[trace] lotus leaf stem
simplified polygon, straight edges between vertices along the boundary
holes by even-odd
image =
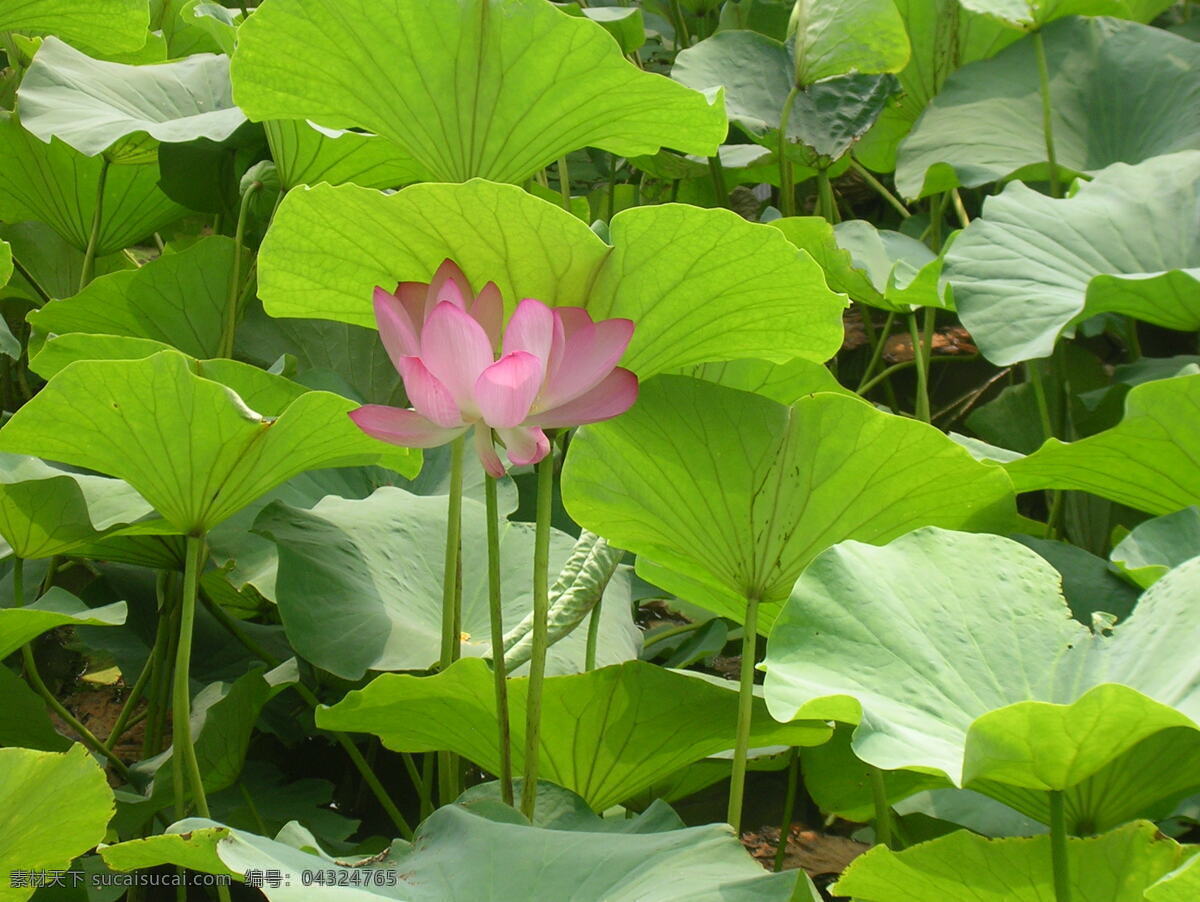
[[[222,357],[233,358],[234,341],[240,309],[239,301],[241,292],[241,265],[246,222],[250,203],[255,193],[263,187],[263,182],[255,180],[246,189],[241,198],[235,232],[233,258],[227,295],[225,315],[221,337],[219,353]]]
[[[485,500],[487,525],[489,604],[492,649],[502,651],[493,654],[492,659],[496,701],[499,757],[500,762],[499,777],[503,802],[510,805],[514,804],[510,716],[507,686],[507,673],[503,651],[504,631],[503,617],[497,479],[485,476]]]
[[[785,99],[781,113],[779,127],[778,160],[780,179],[780,209],[782,216],[787,217],[796,215],[792,164],[787,155],[787,129],[795,99],[801,91],[800,85],[793,85]]]
[[[1056,902],[1071,902],[1071,886],[1063,792],[1059,791],[1050,791],[1049,796],[1050,820],[1050,839],[1053,876]]]
[[[1051,197],[1062,197],[1062,188],[1058,169],[1053,131],[1051,98],[1049,74],[1043,36],[1040,29],[1034,31],[1031,38],[1037,64],[1041,99],[1043,132],[1049,170],[1049,182]]]
[[[744,625],[734,753],[728,804],[727,821],[740,836],[740,831],[750,733],[753,708],[753,694],[755,661],[757,650],[757,625],[759,598],[748,596]]]
[[[773,871],[777,873],[782,871],[786,855],[795,808],[798,791],[800,762],[798,748],[793,747],[789,753],[787,784],[776,852],[773,863]]]
[[[850,163],[850,168],[860,176],[866,184],[874,190],[903,218],[910,218],[912,214],[910,210],[878,179],[869,170],[851,156]]]
[[[108,170],[110,163],[107,157],[101,156],[101,166],[98,178],[94,212],[81,268],[78,288],[81,292],[91,281],[94,270],[94,263],[97,250],[103,217],[103,202]]]
[[[876,767],[869,765],[874,811],[874,826],[876,843],[888,847],[892,846],[892,820],[883,771]]]

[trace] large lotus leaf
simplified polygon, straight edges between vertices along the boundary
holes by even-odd
[[[696,363],[755,356],[780,362],[800,357],[823,363],[842,341],[841,300],[825,288],[819,267],[769,227],[747,222],[731,212],[671,204],[628,209],[612,218],[610,246],[562,208],[513,187],[477,180],[462,184],[418,184],[390,196],[350,185],[293,190],[281,204],[259,256],[259,295],[271,316],[330,319],[373,327],[372,287],[407,280],[427,281],[445,257],[454,258],[480,289],[488,281],[496,282],[511,308],[521,297],[534,297],[551,304],[586,305],[594,317],[630,317],[637,327],[623,364],[643,376]]]
[[[1012,28],[1032,31],[1053,21],[1068,16],[1109,16],[1140,21],[1149,21],[1171,5],[1169,0],[964,0],[963,5],[967,9],[992,18]]]
[[[733,747],[737,700],[736,684],[670,671],[638,660],[574,675],[547,678],[544,688],[540,775],[583,796],[594,810],[602,811],[685,766]],[[322,728],[377,734],[389,749],[408,752],[447,750],[463,755],[490,772],[498,772],[494,682],[490,668],[481,659],[465,658],[431,678],[385,673],[332,707],[318,709],[317,722]],[[772,722],[761,702],[756,702],[750,741],[752,746],[818,744],[830,735],[826,724],[803,721],[788,725]],[[514,770],[521,771],[523,757],[527,679],[514,679],[509,682]]]
[[[1155,515],[1171,513],[1200,502],[1200,461],[1196,456],[1200,443],[1200,373],[1141,384],[1128,391],[1123,418],[1115,427],[1069,444],[1052,438],[1032,454],[1004,464],[1019,492],[1045,488],[1082,490]]]
[[[819,392],[839,393],[855,399],[860,397],[842,386],[826,366],[802,359],[798,359],[784,363],[774,363],[758,359],[742,359],[703,364],[682,368],[679,374],[716,383],[727,387],[762,395],[779,403],[791,405],[804,396]]]
[[[441,567],[445,552],[446,497],[413,495],[399,488],[383,487],[362,501],[329,497],[307,510],[276,502],[260,513],[254,529],[276,541],[280,561],[274,595],[291,643],[306,659],[340,677],[360,680],[368,670],[427,670],[439,659],[442,615]],[[500,525],[500,555],[506,631],[524,619],[533,604],[529,563],[533,558],[533,525],[503,520]],[[478,656],[491,654],[487,555],[469,554],[463,559],[462,655]],[[599,664],[617,663],[638,656],[640,633],[631,621],[628,579],[618,576],[606,594],[597,658]],[[583,670],[585,631],[578,631],[550,648],[550,670],[567,673]],[[464,548],[486,549],[486,517],[481,502],[465,499],[463,507]],[[571,551],[573,539],[555,530],[551,540],[551,569],[557,573]],[[397,556],[407,564],[397,569]]]
[[[1146,589],[1173,568],[1200,554],[1200,508],[1194,506],[1141,523],[1116,545],[1110,555],[1113,566],[1137,585]]]
[[[0,239],[0,287],[6,286],[11,277],[13,269],[11,245],[6,241]]]
[[[52,870],[65,871],[73,859],[92,848],[103,839],[114,808],[113,796],[103,771],[82,745],[76,745],[63,754],[19,748],[0,748],[0,901],[17,902],[30,898],[36,890],[28,875]],[[25,880],[17,880],[17,872],[24,872]]]
[[[658,75],[644,72],[623,58],[620,49],[602,27],[586,19],[569,17],[540,0],[269,0],[241,27],[232,70],[236,102],[254,119],[310,119],[330,128],[361,127],[396,141],[437,180],[460,181],[475,177],[518,183],[571,150],[593,145],[623,157],[654,152],[663,146],[706,155],[714,153],[727,130],[721,106]],[[316,54],[323,60],[318,78],[309,64]]]
[[[781,230],[791,243],[808,253],[822,266],[830,289],[848,294],[852,300],[890,311],[906,313],[919,306],[953,307],[952,295],[939,283],[943,261],[920,241],[896,231],[880,230],[864,220],[852,220],[832,225],[821,216],[777,218],[770,225]]]
[[[83,291],[68,299],[53,301],[28,315],[28,321],[43,332],[61,335],[82,332],[150,339],[175,347],[192,356],[203,358],[218,357],[235,242],[222,236],[208,236],[177,253],[165,253],[136,270],[123,271],[96,278]]]
[[[957,237],[946,256],[945,278],[953,285],[961,319],[986,357],[1000,366],[1051,355],[1060,333],[1072,334],[1077,323],[1103,312],[1119,313],[1160,326],[1185,331],[1200,330],[1200,151],[1160,156],[1134,166],[1114,164],[1066,199],[1053,199],[1016,181],[985,201],[982,214]]]
[[[44,39],[22,80],[18,94],[23,126],[44,141],[56,138],[90,157],[102,153],[122,137],[143,133],[159,141],[179,143],[204,138],[219,142],[229,137],[245,120],[244,114],[232,103],[227,56],[203,54],[168,63],[141,66],[95,60],[52,36]]]
[[[149,21],[148,4],[143,0],[8,0],[0,10],[0,31],[21,30],[53,33],[64,39],[108,52],[125,52],[138,50],[146,44]]]
[[[1194,854],[1184,864],[1167,874],[1145,891],[1145,899],[1149,902],[1190,902],[1200,896],[1200,865],[1197,864],[1198,859]]]
[[[793,85],[794,61],[789,49],[781,42],[752,31],[722,31],[679,53],[672,69],[672,77],[687,86],[709,92],[723,87],[728,117],[756,141],[774,149],[779,146],[779,130],[784,106]],[[894,77],[854,74],[827,78],[810,85],[795,96],[787,127],[787,139],[812,149],[815,153],[833,159],[841,156],[874,122],[895,90]]]
[[[283,189],[289,189],[301,184],[315,184],[321,182],[335,185],[350,182],[368,188],[390,188],[430,179],[427,171],[396,143],[382,136],[365,134],[356,131],[323,129],[301,120],[273,120],[263,123]]]
[[[69,296],[78,290],[84,253],[64,240],[50,226],[40,222],[27,220],[22,222],[7,222],[0,224],[0,234],[11,245],[14,258],[19,260],[45,294],[52,298]],[[35,306],[44,303],[44,297],[22,273],[14,272],[0,296],[25,298]],[[94,276],[136,267],[136,263],[122,251],[94,260]],[[5,128],[0,122],[0,136]],[[0,186],[0,197],[5,190]]]
[[[854,72],[869,74],[900,71],[909,60],[910,48],[904,23],[894,2],[886,0],[802,0],[794,9],[793,20],[798,26],[792,37],[796,62],[794,73],[795,84],[806,86],[825,78]]]
[[[22,607],[0,607],[0,660],[43,633],[60,626],[71,625],[111,626],[124,624],[126,615],[126,604],[122,601],[91,609],[69,592],[59,587],[53,587],[39,599]]]
[[[1049,69],[1053,131],[1060,174],[1094,173],[1116,162],[1135,163],[1160,155],[1200,147],[1200,45],[1157,28],[1107,18],[1074,18],[1061,20],[1043,29]],[[1032,42],[1027,38],[985,61],[973,63],[953,74],[901,144],[896,171],[896,187],[907,197],[928,196],[958,185],[973,187],[1013,176],[1044,179],[1048,176],[1038,74]]]
[[[308,392],[296,384],[232,360],[199,362],[173,350],[134,360],[82,360],[63,369],[0,430],[0,450],[33,454],[125,478],[175,528],[185,533],[207,530],[278,484],[306,470],[342,466],[383,465],[411,476],[419,469],[420,453],[385,445],[364,435],[345,415],[356,405],[344,398],[327,392]]]
[[[292,822],[273,840],[197,818],[181,821],[161,835],[102,848],[108,866],[125,870],[171,863],[210,873],[280,872],[280,886],[267,883],[260,889],[270,902],[333,902],[337,900],[403,900],[407,902],[441,902],[448,899],[603,899],[607,902],[787,902],[791,899],[819,900],[810,884],[795,895],[797,874],[765,874],[724,825],[669,829],[654,829],[620,832],[570,820],[561,828],[532,826],[508,806],[454,804],[440,808],[421,824],[412,845],[396,841],[385,853],[360,860],[336,858],[326,853],[308,830]],[[323,885],[308,885],[313,874],[328,875]]]
[[[960,66],[992,56],[1021,37],[1020,33],[992,19],[968,11],[956,0],[896,0],[896,5],[906,25],[911,47],[910,62],[898,75],[901,90],[899,96],[885,108],[876,123],[855,146],[855,157],[872,169],[883,172],[895,169],[897,147],[930,101],[940,90],[946,78]]]
[[[572,443],[564,469],[563,493],[566,509],[581,525],[638,554],[638,572],[664,589],[733,619],[743,619],[747,596],[763,601],[758,627],[766,633],[800,572],[820,551],[848,537],[883,543],[917,526],[932,524],[973,529],[1006,530],[1014,514],[1011,484],[994,467],[974,461],[966,450],[927,425],[893,416],[841,394],[817,393],[787,407],[760,396],[680,376],[663,376],[644,384],[637,405],[620,418],[581,429]]]
[[[0,157],[5,161],[0,170],[0,218],[10,221],[38,220],[52,227],[66,241],[82,252],[88,245],[102,170],[107,164],[100,158],[88,158],[54,138],[48,145],[24,129],[12,114],[0,112]],[[101,225],[96,250],[97,257],[117,252],[185,214],[187,210],[169,199],[158,187],[159,168],[152,164],[110,166],[104,184]]]
[[[71,472],[47,464],[37,458],[0,454],[0,534],[14,554],[25,559],[42,558],[64,553],[86,543],[94,542],[104,534],[142,519],[152,512],[150,505],[126,482],[105,477]]]
[[[57,731],[49,716],[45,701],[15,672],[7,667],[0,667],[0,692],[6,703],[0,707],[0,746],[60,752],[69,748],[72,742]]]
[[[854,861],[831,890],[851,897],[858,902],[942,902],[951,898],[957,902],[1041,902],[1055,898],[1049,836],[989,840],[965,830],[897,852],[880,845]],[[1142,820],[1100,836],[1067,840],[1067,856],[1072,898],[1076,902],[1144,902],[1143,892],[1194,852],[1164,837],[1153,824]]]
[[[1067,791],[1070,822],[1097,830],[1126,820],[1164,798],[1181,795],[1200,780],[1195,774],[1200,745],[1193,719],[1200,714],[1200,671],[1191,652],[1200,633],[1200,561],[1179,568],[1142,596],[1133,615],[1116,627],[1112,638],[1096,635],[1069,617],[1056,570],[1029,549],[1000,536],[979,536],[931,528],[916,531],[881,548],[850,541],[831,549],[812,563],[800,579],[768,643],[766,694],[775,717],[828,717],[859,725],[852,745],[860,759],[886,770],[905,768],[947,776],[955,783],[994,796],[1045,822],[1045,790]]]

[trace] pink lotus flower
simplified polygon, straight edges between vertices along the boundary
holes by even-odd
[[[595,422],[619,415],[635,403],[638,388],[635,374],[616,365],[632,338],[633,322],[623,318],[597,322],[581,307],[550,307],[535,299],[522,299],[500,338],[503,310],[499,290],[491,282],[475,297],[463,273],[447,259],[429,283],[401,283],[394,294],[376,288],[374,306],[381,339],[404,382],[413,409],[368,404],[349,413],[354,422],[370,436],[402,446],[427,448],[444,444],[473,429],[475,449],[489,476],[500,477],[506,470],[494,447],[495,437],[505,446],[508,459],[514,465],[536,464],[550,452],[550,442],[544,431]]]

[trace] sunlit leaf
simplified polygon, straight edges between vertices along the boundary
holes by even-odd
[[[8,0],[0,11],[0,31],[23,30],[38,32],[52,32],[67,41],[78,42],[104,51],[119,52],[138,50],[146,43],[149,20],[148,4],[143,0]]]

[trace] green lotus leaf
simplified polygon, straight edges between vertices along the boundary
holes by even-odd
[[[955,0],[896,0],[896,5],[905,24],[911,46],[911,56],[908,65],[898,73],[900,93],[883,111],[874,125],[854,147],[854,156],[867,166],[881,173],[895,169],[897,148],[933,97],[939,93],[946,78],[960,66],[992,56],[1021,37],[1020,33],[990,18],[970,12]]]
[[[906,769],[948,777],[954,784],[980,791],[1046,823],[1048,790],[1065,792],[1068,823],[1084,832],[1107,829],[1194,790],[1200,742],[1194,719],[1200,712],[1200,669],[1189,664],[1200,623],[1196,622],[1200,561],[1178,568],[1143,595],[1133,615],[1115,628],[1110,639],[1070,619],[1055,570],[1032,551],[1010,540],[928,528],[913,532],[882,548],[854,542],[840,543],[813,562],[801,577],[768,642],[766,692],[773,716],[830,718],[858,724],[852,748],[859,758],[885,770]]]
[[[80,251],[86,249],[95,214],[102,169],[107,165],[103,159],[86,157],[55,138],[46,144],[24,129],[13,114],[0,111],[0,156],[6,163],[0,170],[0,218],[10,221],[37,220],[48,224],[61,237]],[[168,198],[158,187],[158,165],[149,164],[110,166],[104,182],[101,225],[96,250],[97,257],[115,253],[184,215],[188,211]]]
[[[920,241],[896,231],[879,230],[864,220],[852,220],[832,225],[821,216],[779,218],[770,224],[781,230],[791,243],[810,254],[825,270],[827,283],[833,290],[845,293],[853,300],[893,312],[906,313],[921,305],[953,309],[953,298],[945,286],[939,284],[943,261]]]
[[[92,848],[103,839],[114,808],[113,796],[103,771],[82,745],[76,745],[63,754],[19,748],[0,748],[0,901],[16,902],[30,898],[35,890],[33,885],[22,887],[15,878],[17,872],[34,873],[51,870],[66,870],[73,859]]]
[[[133,135],[146,135],[160,142],[177,143],[203,138],[219,142],[229,137],[246,120],[244,115],[232,102],[228,73],[229,61],[225,56],[202,54],[173,62],[150,65],[129,65],[94,59],[52,36],[45,38],[22,80],[18,95],[23,126],[46,143],[55,137],[87,156],[100,155],[120,139]]]
[[[289,189],[301,184],[316,184],[320,182],[336,185],[350,182],[366,188],[390,188],[430,179],[429,173],[395,142],[381,136],[346,130],[325,129],[304,121],[294,120],[273,120],[263,123],[283,188]]]
[[[203,358],[218,357],[235,242],[222,236],[208,236],[179,252],[162,254],[139,269],[116,272],[95,279],[83,291],[68,299],[53,301],[28,315],[27,320],[40,331],[56,334],[93,333],[154,340],[176,348],[192,356]]]
[[[81,360],[64,368],[0,430],[0,450],[33,454],[125,478],[175,528],[183,533],[204,532],[272,488],[305,470],[340,466],[383,465],[411,476],[419,469],[420,453],[390,446],[367,437],[346,417],[354,402],[328,392],[309,392],[295,384],[236,361],[197,361],[175,351],[164,351],[136,360]],[[169,392],[172,404],[162,404]]]
[[[987,198],[982,212],[957,238],[947,253],[945,277],[954,287],[962,321],[986,357],[1000,366],[1051,355],[1060,334],[1073,335],[1075,324],[1103,312],[1120,313],[1156,325],[1184,331],[1200,330],[1200,199],[1200,151],[1164,155],[1133,166],[1114,164],[1066,199],[1052,199],[1019,183],[1010,183],[1001,194]]]
[[[163,835],[103,847],[100,852],[111,867],[129,869],[171,863],[210,873],[280,872],[281,886],[263,885],[262,892],[270,902],[286,902],[300,897],[317,902],[345,899],[438,902],[448,899],[602,899],[613,902],[782,902],[792,899],[820,900],[806,877],[798,890],[796,874],[765,874],[724,825],[685,828],[641,818],[640,829],[616,831],[597,827],[598,819],[564,818],[552,826],[532,825],[510,807],[467,800],[438,809],[420,825],[412,845],[397,840],[381,854],[367,858],[330,856],[308,830],[292,822],[273,840],[195,817],[176,823]],[[307,885],[318,872],[331,877],[325,885]]]
[[[15,672],[7,667],[0,667],[0,692],[6,703],[0,707],[0,746],[16,747],[58,752],[66,751],[71,745],[71,741],[57,731],[49,716],[45,701]]]
[[[621,418],[581,429],[572,443],[564,469],[563,498],[569,514],[584,527],[639,555],[638,573],[662,588],[719,614],[741,621],[748,596],[760,599],[759,629],[766,633],[804,566],[824,549],[848,537],[881,543],[923,524],[1002,530],[1013,524],[1012,487],[993,466],[974,461],[965,449],[926,425],[884,413],[845,395],[822,393],[805,397],[789,408],[760,396],[681,376],[663,376],[642,385],[639,402]]]
[[[674,79],[696,90],[710,92],[723,88],[728,117],[755,141],[775,150],[779,145],[779,131],[783,110],[794,82],[795,61],[787,46],[779,41],[752,31],[722,31],[679,53],[671,72]],[[794,97],[787,125],[787,140],[811,148],[812,153],[832,159],[840,157],[873,123],[895,91],[895,80],[890,76],[853,74],[826,78],[807,86]],[[808,165],[816,165],[816,159],[808,159]]]
[[[1157,156],[1200,147],[1200,45],[1157,28],[1107,18],[1071,18],[1058,21],[1043,29],[1049,69],[1053,132],[1060,175],[1068,179],[1078,173],[1095,173],[1117,162],[1134,164]],[[984,61],[972,63],[951,75],[899,148],[895,185],[906,197],[924,197],[959,185],[972,187],[1007,178],[1044,179],[1048,177],[1038,73],[1032,42],[1027,38]]]
[[[232,69],[235,99],[252,119],[309,119],[330,128],[360,127],[398,142],[435,179],[458,182],[476,177],[518,183],[570,151],[591,145],[624,157],[656,152],[662,146],[705,155],[714,154],[728,127],[721,106],[658,75],[642,71],[626,60],[604,28],[586,19],[569,17],[540,0],[269,0],[241,27]],[[309,63],[316,53],[323,60],[319,78]],[[405,64],[391,65],[399,52]]]
[[[123,601],[91,609],[69,592],[59,587],[53,587],[39,599],[22,607],[0,607],[0,660],[39,635],[57,627],[69,625],[118,626],[125,622],[126,605]]]
[[[1166,0],[1048,0],[965,0],[963,6],[969,10],[992,18],[1012,28],[1026,30],[1034,30],[1051,22],[1067,16],[1112,16],[1117,18],[1148,22],[1170,5]]]
[[[1126,398],[1124,417],[1115,427],[1069,444],[1052,438],[1032,454],[1004,465],[1019,491],[1052,488],[1085,491],[1158,516],[1200,503],[1200,471],[1193,450],[1200,446],[1200,373],[1144,383],[1131,388]]]
[[[1110,556],[1113,566],[1137,585],[1147,589],[1171,569],[1200,554],[1200,508],[1193,506],[1139,524],[1115,546]]]
[[[737,684],[664,669],[644,662],[632,661],[575,675],[550,677],[545,681],[539,773],[547,780],[580,794],[594,810],[602,811],[691,763],[733,747],[737,702]],[[442,673],[428,677],[385,673],[331,707],[318,709],[317,722],[322,728],[376,734],[389,749],[408,752],[442,750],[457,752],[492,773],[498,770],[494,682],[489,666],[478,658],[464,658]],[[819,744],[829,736],[829,727],[819,722],[776,723],[769,718],[762,703],[757,701],[750,739],[751,746]],[[513,679],[509,683],[514,771],[520,773],[523,763],[527,679]]]
[[[909,60],[910,46],[904,23],[893,0],[836,0],[832,2],[803,1],[795,6],[793,18],[797,28],[791,39],[796,63],[793,71],[796,85],[807,86],[828,77],[852,73],[875,74],[901,71]]]
[[[1163,877],[1146,890],[1144,897],[1148,902],[1190,902],[1200,894],[1200,866],[1197,866],[1197,858],[1193,855],[1183,864]]]
[[[141,520],[152,513],[152,507],[130,486],[121,480],[72,472],[49,465],[36,458],[0,454],[0,535],[14,554],[25,559],[43,558],[67,552],[98,539],[105,534]]]
[[[18,259],[45,295],[52,298],[69,296],[78,290],[84,253],[64,240],[49,226],[41,222],[28,221],[0,223],[0,235],[10,243],[14,259]],[[0,296],[26,299],[36,306],[45,302],[45,298],[21,272],[14,271]],[[122,251],[95,259],[93,275],[97,276],[116,271],[136,268],[136,263]],[[0,136],[5,127],[0,122]],[[5,190],[0,186],[0,197]]]
[[[259,257],[259,294],[270,316],[329,319],[373,327],[372,288],[405,280],[427,281],[445,257],[452,257],[477,284],[495,281],[511,307],[522,297],[534,297],[550,304],[585,305],[595,318],[630,317],[637,327],[623,364],[643,377],[690,364],[752,356],[782,362],[799,357],[822,363],[841,345],[841,300],[825,288],[819,267],[767,226],[749,223],[727,210],[708,210],[676,204],[632,208],[613,217],[609,246],[565,210],[513,187],[476,180],[465,184],[418,184],[390,196],[353,186],[319,186],[291,191],[279,208]]]
[[[12,254],[11,245],[6,241],[0,239],[0,287],[6,286],[13,272]]]
[[[940,902],[949,898],[961,902],[1042,902],[1055,897],[1049,837],[987,839],[964,830],[897,852],[880,845],[854,861],[831,890],[851,896],[858,902]],[[1194,853],[1161,835],[1154,824],[1142,820],[1100,836],[1085,838],[1067,838],[1067,857],[1072,897],[1080,902],[1140,902],[1147,898],[1168,900],[1175,897],[1143,895],[1144,891]]]
[[[778,363],[757,359],[743,359],[701,364],[681,369],[678,374],[693,377],[742,391],[752,392],[786,405],[794,403],[804,396],[816,393],[838,393],[857,400],[858,395],[843,387],[827,367],[802,358],[784,363]]]
[[[52,32],[65,40],[82,44],[107,52],[125,52],[137,50],[147,43],[149,20],[148,4],[143,0],[16,0],[5,4],[0,14],[0,31],[15,31]]]
[[[290,821],[297,820],[310,829],[319,840],[337,843],[345,842],[359,828],[361,821],[343,815],[332,806],[336,786],[330,780],[308,777],[291,780],[274,764],[259,760],[247,760],[236,785],[210,795],[208,800],[213,817],[231,826],[246,830],[262,829],[266,833],[275,834]]]
[[[329,497],[307,510],[277,502],[265,508],[255,522],[255,531],[275,540],[279,563],[274,595],[290,641],[299,653],[318,666],[346,679],[361,679],[368,670],[427,670],[439,660],[442,616],[441,563],[445,555],[446,496],[421,496],[384,486],[362,501]],[[500,553],[506,630],[516,626],[532,607],[532,596],[528,562],[532,560],[534,537],[532,524],[500,521]],[[466,555],[463,560],[462,655],[483,656],[491,653],[486,555]],[[620,576],[608,586],[597,654],[598,664],[618,663],[637,656],[641,637],[631,618],[628,579]],[[582,671],[586,631],[578,631],[551,647],[548,666],[553,673]],[[463,502],[463,543],[466,548],[486,548],[486,517],[482,503],[468,499]],[[573,539],[555,530],[552,536],[550,566],[557,573],[571,551]],[[395,566],[397,554],[409,564],[400,570]]]

